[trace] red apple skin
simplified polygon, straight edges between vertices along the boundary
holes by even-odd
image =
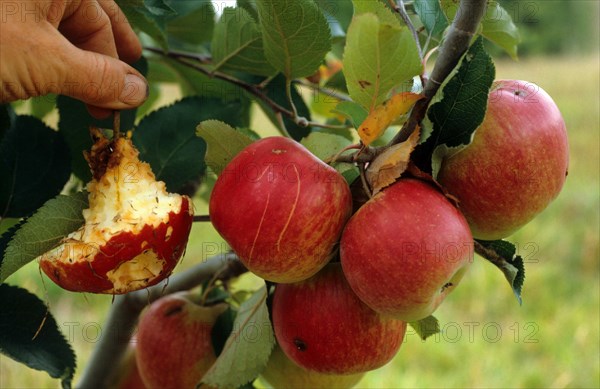
[[[121,294],[129,291],[134,282],[124,283],[125,287],[118,287],[108,274],[128,262],[139,260],[144,257],[143,261],[162,263],[162,270],[156,274],[149,274],[148,278],[141,279],[134,283],[148,287],[154,285],[170,275],[183,254],[186,247],[192,224],[193,218],[192,206],[188,197],[183,195],[180,212],[169,212],[168,223],[163,223],[155,228],[149,225],[144,226],[140,233],[124,232],[115,235],[103,246],[97,247],[77,241],[65,242],[64,249],[67,255],[89,257],[86,261],[68,261],[46,260],[45,255],[41,258],[40,267],[48,277],[64,289],[72,291],[83,291],[93,293]]]
[[[351,214],[352,202],[349,187],[341,175],[334,169],[318,159],[299,143],[285,137],[270,137],[259,140],[248,146],[233,159],[222,172],[215,185],[210,200],[210,217],[215,228],[237,254],[248,269],[264,279],[280,283],[288,283],[300,281],[313,275],[329,261],[345,224]]]
[[[430,315],[439,305],[450,291],[455,288],[472,261],[473,253],[473,241],[466,219],[445,196],[425,182],[405,177],[377,194],[356,212],[348,223],[343,233],[340,245],[340,255],[344,273],[352,289],[364,303],[381,314],[409,322],[422,319]]]
[[[211,338],[211,331],[218,316],[228,308],[224,303],[209,307],[204,307],[193,303],[189,294],[184,292],[166,296],[154,302],[142,315],[138,326],[136,359],[140,375],[145,385],[149,388],[195,388],[203,376],[216,360]]]
[[[277,285],[273,297],[272,317],[276,338],[283,352],[295,363],[305,369],[328,374],[355,374],[375,369],[384,365],[392,359],[400,347],[406,330],[406,323],[397,319],[383,317],[372,310],[358,299],[346,281],[339,263],[330,263],[313,277],[298,283]]]
[[[296,389],[340,389],[353,388],[361,380],[365,373],[347,374],[349,375],[326,374],[304,369],[296,364],[288,358],[278,345],[272,352],[266,367],[261,374],[262,379],[275,388]]]
[[[529,82],[514,80],[500,80],[495,82],[489,98],[487,112],[483,122],[476,131],[471,145],[444,160],[437,180],[453,195],[459,199],[461,209],[469,223],[475,239],[498,240],[508,236],[530,221],[553,201],[562,189],[568,170],[569,150],[565,123],[558,108],[550,96],[541,88]]]

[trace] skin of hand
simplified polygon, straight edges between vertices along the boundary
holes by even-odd
[[[148,85],[143,76],[128,64],[140,58],[142,49],[138,39],[120,8],[113,0],[0,0],[0,102],[4,103],[52,93],[66,95],[85,102],[91,115],[99,118],[108,116],[112,111],[140,106],[148,97]]]

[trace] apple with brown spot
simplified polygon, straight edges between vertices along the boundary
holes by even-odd
[[[277,285],[273,296],[272,319],[277,341],[283,351],[293,362],[307,370],[328,374],[352,374],[364,372],[381,367],[392,359],[400,347],[406,330],[406,323],[402,321],[380,315],[359,300],[346,281],[340,263],[330,263],[313,277],[298,283]]]
[[[562,115],[552,98],[539,86],[525,81],[511,80],[501,80],[495,82],[492,88],[484,121],[476,131],[471,144],[458,152],[444,159],[438,177],[439,182],[460,201],[460,208],[467,218],[474,237],[478,239],[493,240],[505,238],[530,221],[550,204],[559,194],[564,184],[568,170],[569,152],[566,128]]]
[[[374,310],[384,315],[397,318],[408,322],[420,320],[430,315],[441,303],[450,291],[456,287],[473,260],[473,239],[465,218],[459,211],[437,188],[417,179],[403,178],[375,195],[352,216],[343,233],[340,245],[340,255],[344,273],[351,287],[361,300]]]
[[[264,279],[281,283],[297,282],[313,275],[327,263],[333,255],[342,230],[351,213],[352,203],[349,187],[342,176],[333,168],[318,159],[299,143],[285,137],[268,137],[255,142],[243,149],[224,169],[217,180],[210,198],[210,218],[215,228],[227,242],[248,269]]]

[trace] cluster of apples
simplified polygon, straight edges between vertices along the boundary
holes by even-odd
[[[264,279],[275,283],[271,314],[277,345],[262,375],[263,379],[275,387],[298,388],[353,387],[366,372],[382,366],[392,359],[402,344],[407,324],[428,317],[458,284],[472,261],[474,239],[502,239],[528,222],[557,196],[564,182],[568,166],[568,148],[564,121],[552,99],[543,91],[521,81],[497,81],[492,91],[485,120],[475,133],[472,144],[443,161],[438,180],[446,191],[458,200],[450,200],[439,187],[415,178],[403,177],[377,194],[353,213],[351,190],[342,176],[295,141],[282,137],[270,137],[255,142],[239,153],[219,175],[210,200],[211,221],[248,269]],[[216,358],[209,334],[218,315],[226,309],[223,304],[202,308],[188,292],[164,297],[150,306],[139,321],[137,367],[146,387],[194,387]],[[157,358],[157,355],[181,356],[177,358]]]
[[[407,322],[419,321],[433,313],[448,293],[457,286],[473,258],[473,239],[493,240],[504,238],[528,222],[556,197],[564,184],[568,166],[568,146],[564,121],[553,100],[542,89],[524,81],[505,80],[494,83],[484,121],[475,133],[472,144],[443,160],[438,181],[447,192],[458,200],[459,208],[435,186],[415,178],[403,177],[370,199],[352,215],[352,196],[346,182],[336,170],[319,160],[301,145],[284,137],[265,138],[250,145],[233,159],[218,178],[210,200],[210,216],[214,226],[251,272],[269,281],[277,283],[273,296],[272,319],[278,343],[287,357],[309,371],[331,374],[353,374],[375,369],[387,363],[400,348]]]

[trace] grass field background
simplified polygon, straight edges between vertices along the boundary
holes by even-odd
[[[600,388],[600,276],[599,272],[600,198],[600,167],[599,62],[596,56],[529,59],[517,62],[497,61],[497,78],[521,79],[538,84],[553,97],[563,113],[568,128],[571,158],[567,182],[559,198],[533,221],[510,238],[526,261],[526,279],[523,291],[523,306],[519,306],[502,274],[486,261],[477,258],[461,285],[436,312],[443,332],[423,343],[409,328],[404,344],[395,359],[383,368],[367,374],[358,386],[362,388],[466,387],[489,388],[532,388],[543,387]],[[39,273],[36,263],[32,263],[7,281],[11,284],[21,285],[48,301],[61,329],[72,343],[77,353],[79,366],[76,382],[102,332],[103,320],[112,300],[110,296],[81,295],[62,291]],[[59,388],[58,381],[50,379],[45,373],[33,371],[0,355],[0,388]],[[187,255],[178,270],[186,268],[220,244],[208,224],[195,224]],[[198,213],[205,211],[205,203],[198,201]]]

